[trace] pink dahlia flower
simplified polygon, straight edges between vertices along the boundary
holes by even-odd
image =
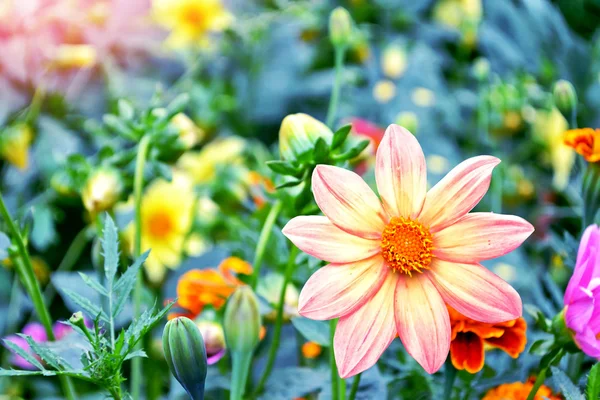
[[[292,219],[282,231],[300,250],[331,263],[314,273],[304,286],[299,299],[299,313],[308,318],[320,320],[339,318],[334,340],[334,350],[340,376],[344,378],[357,374],[373,366],[397,334],[408,351],[429,374],[437,371],[446,360],[451,340],[451,328],[447,304],[465,316],[482,322],[495,323],[516,319],[522,315],[522,304],[518,293],[506,282],[479,264],[483,260],[501,256],[517,248],[534,230],[531,224],[519,217],[490,213],[469,213],[488,190],[493,168],[501,161],[492,156],[478,156],[462,162],[436,185],[427,192],[425,157],[416,138],[404,128],[392,124],[387,130],[377,152],[375,176],[381,200],[358,175],[345,169],[323,165],[317,166],[312,177],[312,186],[316,202],[325,216],[302,216]]]
[[[574,332],[574,339],[583,352],[592,357],[600,358],[600,228],[596,225],[591,225],[585,231],[581,240],[574,271],[566,290],[564,298],[566,326]]]

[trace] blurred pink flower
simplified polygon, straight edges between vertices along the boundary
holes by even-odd
[[[591,225],[585,231],[581,240],[574,271],[566,290],[564,298],[565,312],[565,320],[567,327],[574,332],[574,339],[585,354],[600,359],[600,228],[596,225]]]
[[[37,343],[42,343],[47,341],[47,336],[43,325],[37,322],[33,322],[26,325],[23,329],[22,334],[30,336]],[[23,369],[36,369],[33,365],[17,354],[12,354],[11,363],[16,366]],[[12,342],[23,349],[28,352],[30,348],[25,339],[17,335],[9,335],[3,340]]]
[[[519,318],[522,313],[522,302],[517,292],[507,283],[481,265],[481,261],[501,256],[517,248],[534,230],[532,225],[519,217],[490,213],[469,213],[486,193],[490,185],[492,170],[501,161],[492,156],[478,156],[464,161],[427,192],[425,156],[416,138],[404,128],[392,124],[386,131],[377,152],[375,174],[380,199],[358,175],[341,168],[324,165],[317,166],[312,176],[312,187],[316,202],[325,216],[302,216],[293,218],[282,231],[296,246],[312,256],[331,262],[311,276],[302,290],[299,301],[299,313],[308,318],[320,320],[339,318],[334,339],[334,350],[340,376],[344,378],[357,374],[374,365],[393,339],[398,335],[409,353],[430,373],[438,371],[448,355],[451,338],[451,328],[447,304],[467,317],[483,322],[496,323]]]

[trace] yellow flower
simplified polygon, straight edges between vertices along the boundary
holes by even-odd
[[[477,34],[478,26],[482,16],[482,4],[481,0],[440,0],[436,5],[433,12],[433,19],[437,22],[447,27],[460,31],[462,34],[462,42],[469,47],[474,47],[477,41]]]
[[[414,104],[420,107],[429,107],[435,104],[436,99],[435,97],[435,93],[429,89],[422,87],[417,87],[412,91],[411,95],[411,99]]]
[[[396,79],[401,77],[405,71],[407,66],[407,58],[405,50],[401,47],[397,45],[389,45],[384,51],[382,57],[382,69],[384,74],[388,77],[392,79]]]
[[[209,43],[208,39],[210,34],[220,32],[230,26],[233,20],[233,15],[226,10],[220,0],[153,0],[153,14],[157,23],[171,31],[166,43],[168,47],[174,48],[197,47],[205,47]]]
[[[147,189],[142,197],[141,212],[142,227],[141,234],[141,246],[143,251],[151,249],[150,255],[144,265],[149,279],[152,283],[160,283],[163,279],[167,268],[173,269],[179,266],[185,247],[187,236],[192,226],[195,197],[190,183],[180,175],[175,174],[171,183],[161,179],[154,181]],[[127,229],[125,233],[128,243],[132,246],[135,230],[132,223]]]
[[[94,47],[87,45],[78,45],[62,44],[57,49],[52,61],[53,67],[62,69],[79,68],[86,68],[94,66],[97,60],[97,53]]]
[[[179,113],[172,118],[171,123],[174,128],[178,131],[181,142],[189,149],[193,147],[204,139],[206,135],[203,129],[197,126],[187,115],[183,113]]]
[[[31,128],[28,124],[20,123],[7,128],[4,132],[0,132],[0,156],[13,165],[22,170],[27,169],[29,162],[29,148],[33,139],[33,133]]]
[[[548,149],[550,162],[554,170],[553,183],[557,189],[563,189],[566,187],[571,170],[575,160],[575,154],[570,147],[564,143],[564,133],[568,128],[568,124],[565,118],[556,107],[549,111],[541,110],[537,111],[533,129],[536,136],[546,143]]]
[[[207,145],[201,150],[197,152],[189,152],[184,154],[178,161],[178,167],[183,171],[189,175],[193,182],[197,184],[206,183],[212,180],[216,174],[217,167],[223,165],[237,165],[241,163],[242,159],[242,153],[245,147],[245,141],[241,138],[232,136],[227,138],[215,140]]]
[[[111,209],[119,199],[123,189],[123,185],[118,171],[113,168],[101,168],[94,172],[88,179],[85,186],[82,191],[82,200],[85,207],[90,213],[94,214]]]
[[[395,97],[396,93],[396,85],[392,81],[386,80],[379,80],[373,88],[373,96],[378,103],[384,104],[389,102]]]

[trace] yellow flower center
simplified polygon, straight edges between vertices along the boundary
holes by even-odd
[[[393,217],[383,231],[381,241],[381,254],[388,264],[394,271],[406,273],[411,276],[413,271],[422,272],[423,269],[428,269],[432,259],[433,239],[429,230],[418,222],[407,218],[399,217]]]
[[[162,212],[158,212],[150,216],[148,220],[148,225],[149,233],[153,236],[159,238],[163,238],[171,232],[173,228],[173,222],[170,216],[166,213]]]

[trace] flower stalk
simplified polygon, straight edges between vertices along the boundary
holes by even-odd
[[[0,212],[8,227],[12,238],[17,247],[19,257],[15,259],[14,265],[21,282],[27,291],[31,299],[49,340],[54,341],[55,337],[52,327],[52,320],[44,299],[39,283],[35,275],[34,270],[29,253],[20,232],[12,218],[6,206],[2,193],[0,193]],[[59,375],[59,379],[65,396],[68,400],[74,400],[76,397],[74,388],[69,377]]]
[[[339,395],[339,389],[338,391],[339,383],[339,378],[336,363],[334,349],[334,340],[335,330],[337,323],[337,319],[331,319],[330,322],[330,358],[329,356],[331,375],[331,391],[332,399],[337,399]]]
[[[150,140],[150,136],[144,136],[139,143],[136,161],[134,180],[135,226],[135,230],[133,255],[136,260],[141,254],[141,242],[142,226],[141,209],[143,186],[144,170],[149,150]],[[134,400],[140,399],[141,388],[142,368],[142,358],[137,357],[132,359],[132,372],[131,395]],[[139,318],[142,306],[142,292],[143,288],[142,281],[142,272],[140,271],[136,280],[133,297],[134,297],[134,319]]]
[[[358,373],[360,374],[355,375],[352,383],[351,390],[349,396],[349,400],[355,400],[360,384],[362,373]]]
[[[275,222],[283,207],[283,203],[278,199],[272,206],[266,219],[262,229],[257,243],[253,265],[253,274],[251,278],[251,287],[255,289],[259,278],[263,260],[267,245],[271,235]]]
[[[346,50],[345,46],[335,46],[335,77],[329,104],[326,122],[327,126],[332,127],[335,120],[336,115],[339,102],[339,94],[341,89],[343,69],[344,67],[344,58]]]

